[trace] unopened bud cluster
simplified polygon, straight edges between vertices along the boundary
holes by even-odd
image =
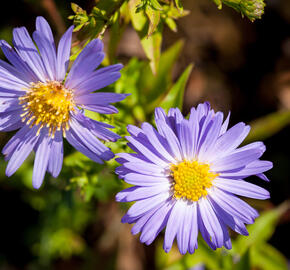
[[[264,10],[265,4],[263,0],[242,0],[240,3],[240,9],[242,14],[246,16],[252,21],[253,21],[256,19],[260,19],[264,12]]]

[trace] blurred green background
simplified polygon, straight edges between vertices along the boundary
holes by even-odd
[[[168,107],[180,107],[185,115],[200,102],[209,101],[215,110],[231,111],[231,125],[241,121],[251,124],[252,130],[246,141],[264,140],[267,150],[263,158],[274,162],[274,168],[266,174],[272,182],[266,183],[256,177],[252,177],[248,180],[264,187],[271,192],[271,199],[266,201],[246,200],[262,213],[254,225],[248,226],[250,237],[243,237],[231,232],[234,248],[230,251],[223,249],[214,252],[200,239],[199,248],[194,255],[181,256],[175,245],[168,255],[162,250],[163,232],[152,245],[146,246],[139,243],[138,237],[130,234],[131,225],[121,224],[120,219],[130,205],[116,203],[113,196],[126,185],[113,174],[117,163],[113,160],[102,166],[91,161],[66,144],[64,164],[59,178],[55,179],[47,175],[41,190],[33,190],[31,182],[33,163],[32,155],[10,179],[5,176],[5,163],[2,156],[0,162],[0,269],[105,269],[132,270],[157,269],[186,270],[200,264],[207,269],[243,269],[280,270],[287,269],[289,257],[289,220],[290,158],[289,154],[290,118],[290,0],[274,0],[268,2],[261,20],[252,22],[235,11],[225,6],[220,11],[211,0],[182,0],[183,10],[169,1],[152,1],[156,6],[142,6],[140,1],[103,0],[99,1],[87,0],[74,1],[80,8],[64,0],[10,0],[3,5],[0,20],[0,38],[12,42],[12,28],[25,25],[32,33],[36,16],[42,15],[49,21],[58,40],[68,26],[74,22],[78,31],[73,36],[73,60],[87,41],[99,35],[104,40],[107,56],[103,65],[120,62],[125,65],[120,81],[104,90],[133,94],[116,106],[121,110],[118,115],[104,116],[88,113],[91,117],[116,125],[115,132],[126,136],[126,124],[139,124],[144,121],[152,121],[152,114],[156,106]],[[118,143],[106,143],[115,153],[127,151],[125,140],[121,139]],[[14,133],[0,133],[0,143],[2,148]],[[139,13],[134,12],[139,3]],[[158,10],[158,3],[162,6],[162,11]]]

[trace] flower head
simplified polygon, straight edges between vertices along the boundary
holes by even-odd
[[[264,0],[243,0],[245,1],[240,1],[239,6],[241,13],[246,16],[252,21],[253,21],[256,19],[260,19],[264,12],[265,5]]]
[[[242,179],[255,174],[262,179],[268,181],[267,177],[262,173],[272,168],[272,162],[259,160],[266,148],[262,142],[256,142],[239,147],[251,129],[243,123],[239,123],[228,130],[229,115],[223,123],[223,113],[213,111],[207,102],[191,109],[189,120],[184,118],[178,109],[170,109],[167,116],[161,107],[155,110],[155,119],[157,130],[148,123],[143,123],[141,129],[134,126],[128,126],[128,130],[131,136],[127,137],[128,146],[137,153],[120,153],[116,160],[123,165],[116,169],[116,173],[129,184],[135,185],[118,193],[116,197],[117,201],[124,202],[138,201],[128,210],[121,222],[135,223],[132,229],[133,235],[141,232],[140,241],[149,245],[165,227],[164,251],[169,252],[176,236],[179,249],[182,254],[194,252],[198,245],[197,236],[199,231],[211,248],[215,249],[224,246],[230,250],[231,244],[227,226],[240,234],[248,235],[245,224],[251,224],[258,215],[257,211],[240,199],[236,195],[259,199],[269,199],[269,193],[265,189],[245,181]]]
[[[33,34],[33,41],[25,27],[13,29],[13,42],[15,49],[4,41],[0,41],[0,47],[11,64],[0,60],[0,131],[6,131],[19,130],[16,134],[7,144],[2,151],[9,162],[5,173],[10,176],[18,169],[32,150],[36,151],[33,174],[33,186],[38,189],[41,185],[46,171],[50,172],[53,177],[57,177],[61,170],[63,158],[63,137],[65,137],[72,146],[96,162],[101,163],[105,160],[111,159],[114,155],[99,139],[107,141],[115,141],[120,137],[106,128],[114,128],[107,124],[90,119],[84,115],[84,109],[106,114],[117,113],[117,109],[111,104],[122,100],[128,95],[104,92],[91,93],[116,81],[120,76],[121,63],[96,70],[104,58],[103,44],[99,39],[95,39],[88,43],[74,62],[67,75],[69,60],[73,27],[69,28],[60,40],[56,49],[51,29],[44,17],[37,17],[36,22],[36,30]]]

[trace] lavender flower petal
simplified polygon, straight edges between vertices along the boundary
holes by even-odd
[[[71,26],[65,33],[60,40],[58,45],[57,54],[57,68],[56,79],[60,81],[64,80],[69,64],[70,51],[71,47],[72,31],[73,33],[74,26]]]
[[[17,51],[21,56],[23,59],[29,66],[37,76],[40,81],[45,82],[46,79],[44,66],[42,62],[39,54],[26,28],[25,27],[21,27],[19,28],[15,28],[13,31],[13,43]]]
[[[51,152],[48,163],[48,170],[51,174],[52,176],[56,178],[59,174],[61,170],[63,161],[63,141],[61,132],[56,132],[55,137],[52,141],[51,144]]]
[[[50,155],[51,147],[51,138],[47,136],[47,134],[43,133],[45,134],[42,134],[38,141],[35,158],[33,172],[33,176],[32,180],[33,186],[34,188],[39,189],[43,181],[44,177],[47,167]]]

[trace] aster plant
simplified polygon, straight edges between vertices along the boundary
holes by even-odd
[[[213,111],[208,103],[203,103],[192,109],[188,120],[184,118],[178,109],[170,109],[167,115],[162,108],[155,109],[155,119],[157,130],[150,123],[143,123],[141,128],[132,125],[128,125],[128,146],[136,153],[120,153],[116,160],[123,165],[115,169],[120,178],[129,184],[134,185],[118,193],[116,199],[120,202],[128,202],[137,201],[128,211],[122,219],[122,223],[136,223],[132,228],[133,235],[141,232],[140,241],[148,245],[152,243],[159,233],[166,227],[163,248],[167,253],[171,248],[176,237],[180,253],[193,253],[198,246],[197,238],[199,231],[207,243],[212,249],[223,247],[231,249],[231,241],[228,231],[228,227],[240,234],[244,235],[248,234],[245,224],[251,224],[258,216],[258,212],[235,195],[264,200],[269,198],[269,192],[258,186],[245,181],[244,178],[255,175],[266,181],[269,179],[262,173],[272,168],[272,162],[259,160],[266,148],[262,142],[256,142],[239,147],[250,131],[250,127],[243,123],[239,123],[228,129],[229,117],[223,122],[223,113]]]
[[[13,38],[14,50],[4,39],[0,43],[0,47],[11,64],[0,60],[0,99],[1,103],[0,124],[0,131],[8,131],[19,130],[4,147],[2,152],[9,161],[6,170],[7,176],[11,176],[21,165],[31,152],[35,151],[35,157],[32,181],[34,188],[39,188],[43,181],[46,170],[54,177],[58,176],[62,168],[63,156],[63,136],[76,149],[97,163],[101,163],[105,160],[110,160],[114,155],[111,150],[102,143],[99,139],[106,141],[116,141],[120,137],[107,129],[113,126],[85,117],[84,109],[99,113],[110,114],[118,112],[116,108],[110,104],[123,100],[127,94],[93,92],[115,82],[120,76],[121,64],[112,65],[96,70],[104,59],[103,44],[100,39],[93,39],[80,53],[67,74],[69,63],[73,26],[71,26],[61,38],[58,45],[57,51],[50,26],[43,17],[37,17],[36,22],[36,30],[33,34],[33,41],[25,27],[15,28],[13,32]]]

